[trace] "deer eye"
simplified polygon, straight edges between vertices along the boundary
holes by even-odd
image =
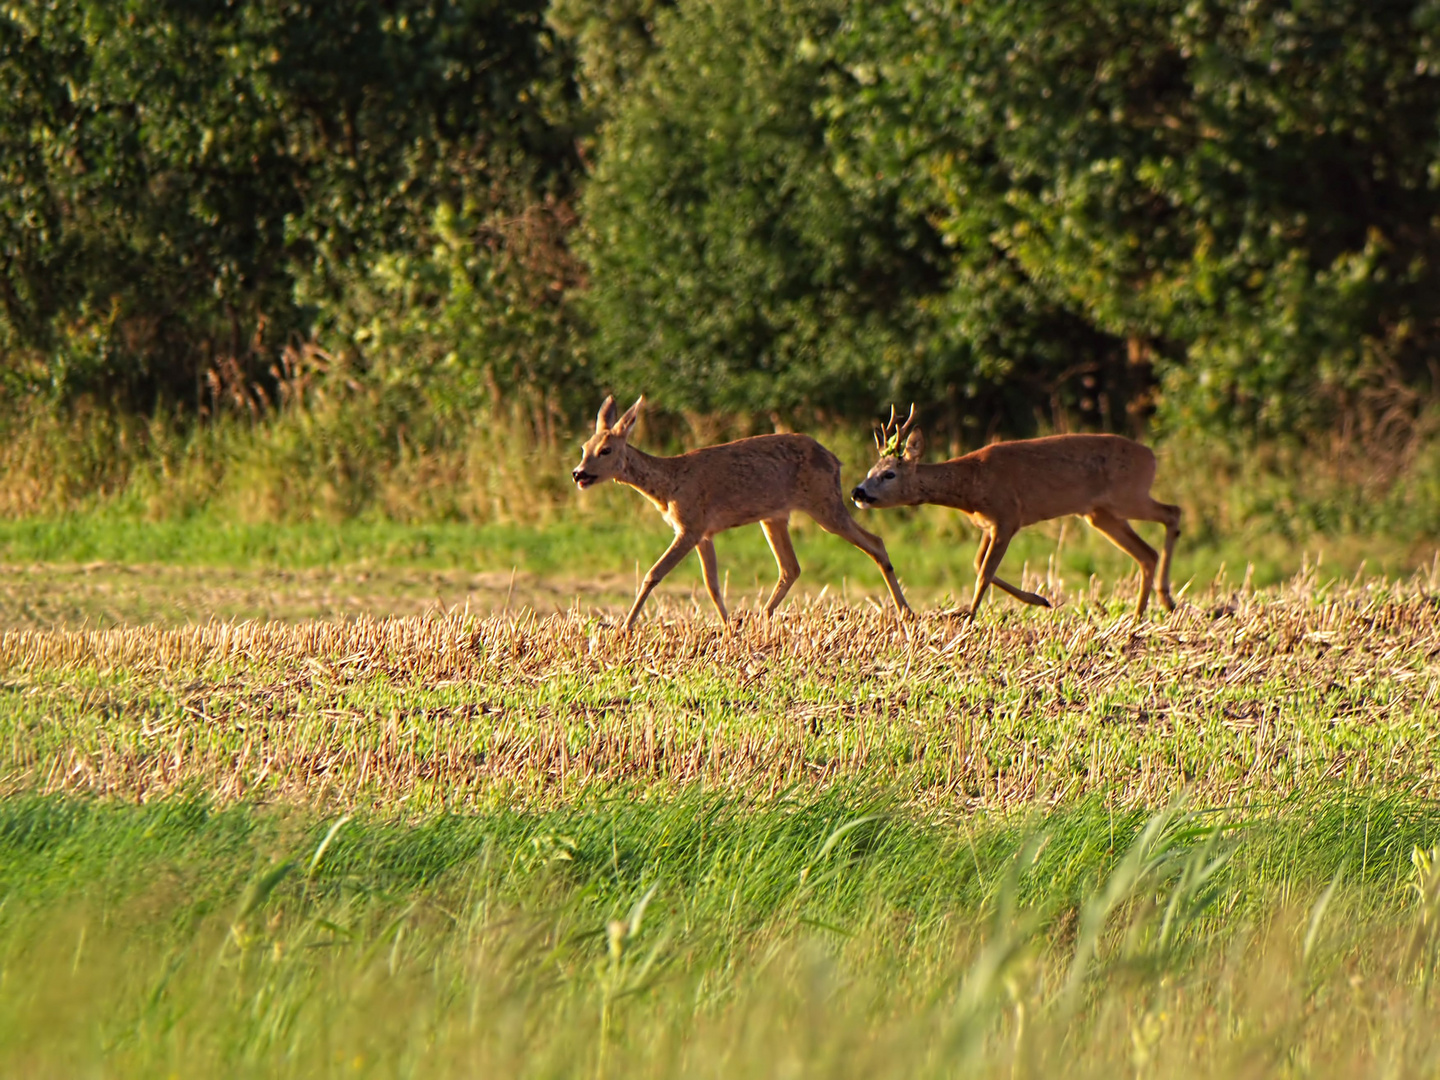
[[[887,471],[882,475],[882,479],[889,480],[894,479],[896,475],[894,471]]]
[[[599,456],[604,456],[610,454],[613,448],[607,447],[602,448],[599,452]]]

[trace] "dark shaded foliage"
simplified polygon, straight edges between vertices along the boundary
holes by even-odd
[[[0,375],[8,392],[47,390],[57,402],[101,394],[131,408],[265,407],[294,384],[339,368],[389,395],[397,421],[524,390],[548,410],[583,415],[599,382],[626,394],[646,390],[669,410],[724,411],[793,422],[867,418],[913,398],[954,445],[1054,425],[1141,431],[1158,408],[1167,424],[1269,432],[1350,431],[1388,451],[1405,442],[1435,389],[1440,323],[1435,205],[1440,162],[1437,0],[1035,1],[678,0],[349,0],[343,3],[29,0],[0,15]]]
[[[261,394],[280,347],[325,326],[349,300],[355,278],[385,254],[425,254],[435,242],[431,216],[446,203],[477,218],[523,216],[528,207],[568,199],[576,170],[569,121],[574,97],[568,53],[545,24],[543,3],[464,0],[227,3],[132,0],[122,3],[65,1],[12,5],[0,24],[0,327],[10,379],[47,384],[63,399],[85,391],[112,394],[141,409],[162,401],[206,405],[219,396]]]

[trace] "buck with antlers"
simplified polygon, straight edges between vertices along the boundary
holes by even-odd
[[[881,508],[929,503],[952,507],[965,513],[983,532],[975,559],[976,584],[968,612],[954,611],[974,617],[990,584],[1025,603],[1049,608],[1045,597],[1020,589],[996,576],[1012,536],[1029,524],[1073,514],[1081,516],[1137,562],[1143,576],[1135,614],[1143,616],[1153,584],[1165,609],[1174,610],[1169,579],[1171,557],[1180,532],[1181,508],[1156,501],[1149,493],[1157,465],[1151,449],[1118,435],[1061,435],[995,444],[940,464],[921,463],[925,440],[918,429],[912,430],[915,418],[913,404],[905,424],[896,427],[895,411],[875,439],[881,458],[851,494],[856,506]],[[1161,522],[1166,527],[1165,545],[1160,555],[1135,532],[1127,519]]]
[[[581,461],[571,475],[581,490],[611,478],[638,490],[657,508],[676,533],[673,542],[646,575],[623,626],[628,632],[653,588],[693,549],[699,552],[706,589],[724,623],[729,617],[719,587],[713,536],[721,531],[759,522],[779,567],[779,578],[764,608],[767,616],[776,609],[801,573],[787,526],[792,512],[804,511],[824,529],[851,542],[880,566],[898,614],[910,613],[882,540],[857,525],[846,506],[840,480],[840,461],[811,437],[795,434],[762,435],[696,450],[674,457],[655,457],[630,446],[627,440],[644,400],[643,396],[620,417],[612,397],[608,396],[598,412],[594,434],[584,443]]]

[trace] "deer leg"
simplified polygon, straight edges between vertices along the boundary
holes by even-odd
[[[701,560],[704,583],[708,593],[724,624],[729,622],[729,618],[719,586],[716,557],[712,538],[706,537],[697,544],[697,551]]]
[[[997,576],[992,576],[991,584],[1016,599],[1030,605],[1043,607],[1048,609],[1052,606],[1046,597],[1021,589],[1013,585]],[[979,574],[985,554],[988,550],[991,540],[988,534],[982,534],[982,541],[975,558],[975,572]]]
[[[986,528],[982,528],[981,534],[973,562],[973,570],[977,579],[977,589],[985,557],[991,544],[992,537],[990,531]],[[943,613],[943,617],[950,618],[962,617],[969,614],[967,609],[958,607]]]
[[[999,526],[994,526],[986,531],[987,540],[981,540],[986,549],[981,560],[971,604],[967,615],[973,619],[989,586],[996,581],[996,573],[1014,533],[1013,529],[1003,529]]]
[[[1021,589],[996,576],[991,578],[991,585],[1028,605],[1048,608],[1052,606],[1046,597]]]
[[[1166,532],[1164,544],[1159,558],[1155,588],[1160,604],[1168,610],[1174,610],[1175,604],[1171,593],[1170,574],[1174,548],[1181,533],[1182,510],[1179,506],[1163,503],[1146,494],[1112,508],[1118,517],[1156,522],[1164,525]]]
[[[764,608],[766,616],[773,613],[800,575],[801,570],[789,533],[787,519],[767,519],[760,522],[777,564],[779,575],[775,586]]]
[[[978,576],[981,571],[985,556],[989,548],[992,539],[991,534],[987,531],[982,531],[980,539],[973,562],[973,567],[974,573]]]
[[[842,499],[837,498],[833,506],[827,505],[817,510],[808,511],[813,519],[825,530],[844,539],[868,555],[880,568],[898,615],[903,617],[912,613],[897,578],[883,540],[878,536],[866,530],[852,518]]]
[[[1154,549],[1139,536],[1125,519],[1107,510],[1099,509],[1086,515],[1087,521],[1111,540],[1115,545],[1135,559],[1141,570],[1142,578],[1140,593],[1135,613],[1137,617],[1143,616],[1147,605],[1154,580],[1158,557]]]
[[[1051,604],[1045,597],[1019,588],[991,573],[989,583],[1014,598],[1029,605],[1050,608]],[[993,545],[993,538],[990,532],[983,530],[973,564],[977,579],[977,590],[980,589],[980,580],[987,555]],[[975,603],[970,609],[955,609],[944,614],[948,617],[972,616],[979,603]]]
[[[1174,610],[1175,606],[1170,587],[1170,571],[1174,547],[1180,535],[1181,507],[1171,504],[1165,504],[1151,499],[1157,516],[1147,520],[1157,520],[1164,524],[1166,531],[1165,541],[1160,557],[1157,574],[1157,593],[1161,604],[1167,610]]]
[[[677,533],[671,544],[645,576],[640,589],[624,623],[623,630],[629,632],[646,600],[657,584],[697,546],[702,538],[697,534]]]

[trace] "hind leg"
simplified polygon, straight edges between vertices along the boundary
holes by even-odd
[[[897,613],[902,617],[913,613],[906,601],[884,544],[880,537],[867,531],[852,518],[837,490],[833,502],[828,500],[822,505],[806,511],[825,530],[846,540],[867,554],[880,567]]]
[[[773,613],[798,578],[801,571],[788,530],[788,518],[762,520],[761,525],[776,560],[779,572],[778,580],[764,608],[766,616]]]
[[[1167,610],[1174,610],[1175,604],[1171,594],[1170,581],[1171,564],[1174,548],[1181,532],[1180,527],[1182,512],[1180,507],[1172,504],[1165,504],[1152,499],[1157,516],[1147,520],[1156,520],[1165,524],[1166,536],[1160,558],[1157,579],[1157,589],[1160,601]]]
[[[1175,505],[1163,503],[1146,494],[1122,504],[1112,507],[1117,516],[1133,520],[1152,521],[1164,525],[1166,533],[1163,547],[1160,554],[1156,579],[1156,590],[1160,603],[1168,610],[1174,610],[1175,605],[1171,592],[1170,575],[1174,549],[1181,532],[1182,509]]]
[[[729,619],[719,585],[716,556],[712,538],[706,537],[697,544],[697,551],[701,559],[704,584],[711,599],[723,622],[728,623]]]
[[[1144,614],[1154,581],[1158,557],[1154,549],[1139,536],[1125,519],[1107,510],[1098,509],[1085,516],[1087,521],[1118,547],[1135,559],[1142,572],[1142,581],[1135,614],[1138,618]]]

